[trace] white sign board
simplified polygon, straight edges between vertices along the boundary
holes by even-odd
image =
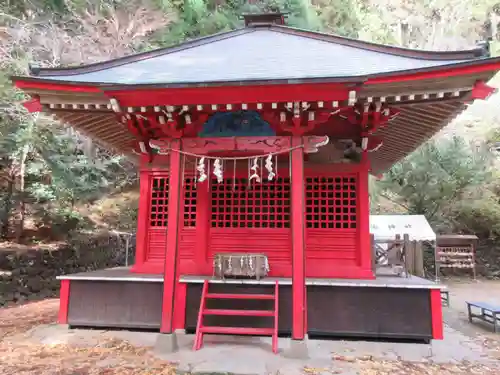
[[[396,235],[404,236],[404,234],[408,234],[410,240],[421,241],[436,241],[436,235],[426,219],[424,215],[370,215],[370,233],[374,235],[375,239],[380,240],[387,240],[394,239]]]

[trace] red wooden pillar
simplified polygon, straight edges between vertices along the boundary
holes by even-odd
[[[136,269],[140,269],[140,268],[146,260],[147,252],[147,229],[150,211],[150,200],[151,190],[150,172],[146,170],[140,170],[140,191],[138,213],[138,218],[136,236],[136,257],[134,266],[132,268],[132,273]]]
[[[185,329],[185,317],[186,307],[187,287],[187,283],[177,283],[176,285],[175,292],[173,320],[173,330],[181,329]]]
[[[66,279],[61,280],[60,291],[60,302],[58,318],[58,322],[61,324],[67,324],[68,322],[69,301],[70,293],[70,280]]]
[[[304,172],[304,149],[300,147],[291,151],[291,214],[292,246],[292,261],[293,265],[292,278],[292,301],[293,305],[292,322],[292,338],[298,340],[304,339],[305,333],[305,319],[306,315],[305,292],[305,232],[304,228],[305,224]],[[301,137],[293,136],[291,142],[293,147],[302,145],[302,141]]]
[[[430,292],[431,317],[432,321],[432,335],[433,339],[439,340],[443,340],[443,317],[442,310],[441,289],[431,289]]]
[[[179,139],[171,141],[171,147],[169,169],[169,195],[168,208],[167,235],[166,250],[164,266],[163,298],[162,305],[162,315],[160,332],[165,333],[169,333],[173,332],[174,301],[177,278],[177,255],[179,231],[179,214],[181,195],[181,156],[180,152],[181,146]]]
[[[210,179],[208,179],[202,183],[198,183],[197,190],[196,225],[196,237],[195,260],[197,272],[203,274],[207,272],[211,272],[211,265],[209,262],[209,234],[211,221],[210,208],[210,192],[206,185],[210,183]]]
[[[372,255],[369,222],[370,209],[369,194],[369,171],[370,165],[367,152],[363,150],[360,169],[358,177],[358,206],[359,210],[358,231],[358,239],[359,263],[364,275],[373,277],[373,273],[371,269],[372,265]]]

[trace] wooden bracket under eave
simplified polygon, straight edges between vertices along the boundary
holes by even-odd
[[[497,89],[488,85],[482,81],[476,81],[476,82],[473,88],[472,87],[471,96],[472,100],[481,99],[481,100],[485,100],[491,96],[493,94],[497,92]]]
[[[21,104],[29,111],[27,112],[34,113],[41,112],[43,108],[39,98],[37,95],[30,100],[27,101]]]

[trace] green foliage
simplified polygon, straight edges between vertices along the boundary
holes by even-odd
[[[27,152],[27,158],[25,173],[24,199],[30,204],[32,218],[46,225],[49,216],[54,215],[56,221],[63,217],[70,218],[66,211],[73,211],[76,204],[98,198],[103,193],[120,185],[117,180],[120,176],[118,164],[120,157],[108,157],[95,161],[86,156],[82,148],[72,134],[55,124],[44,124],[35,120],[20,123],[17,129],[1,139],[2,153],[17,168],[16,164],[21,158],[21,152]],[[76,222],[74,217],[71,221]]]
[[[359,37],[360,31],[363,26],[363,15],[362,8],[358,6],[357,2],[348,0],[316,0],[315,5],[319,20],[319,29],[331,33],[343,36],[355,38]]]
[[[493,194],[488,188],[481,187],[481,196],[477,196],[473,199],[468,199],[459,201],[454,204],[447,213],[447,224],[441,226],[445,229],[450,228],[456,232],[471,233],[475,234],[483,239],[491,239],[498,240],[500,237],[500,206],[497,195]]]
[[[478,152],[473,152],[470,147],[461,138],[455,137],[450,140],[446,140],[439,142],[429,142],[420,148],[408,157],[395,165],[386,174],[380,184],[385,190],[389,190],[403,200],[410,214],[425,214],[430,220],[445,205],[462,198],[467,189],[478,186],[489,178],[491,174],[485,166],[487,156]]]
[[[374,182],[372,192],[376,197],[386,199],[402,208],[409,214],[423,214],[439,231],[462,231],[472,233],[484,232],[485,228],[488,235],[494,232],[500,234],[500,206],[494,184],[495,178],[493,171],[493,156],[486,147],[475,148],[460,138],[454,137],[450,139],[430,141],[405,159],[396,164],[386,173],[381,181]]]
[[[58,0],[4,0],[0,5],[0,236],[5,234],[5,229],[21,211],[25,210],[40,226],[73,229],[83,224],[74,207],[83,202],[87,203],[135,181],[134,168],[125,168],[122,158],[110,156],[95,146],[89,154],[86,139],[45,117],[28,114],[19,104],[26,99],[20,91],[13,88],[9,79],[10,74],[27,74],[28,63],[40,63],[46,66],[81,64],[123,55],[138,50],[169,46],[184,41],[238,28],[243,25],[241,14],[274,11],[287,12],[289,26],[326,32],[383,43],[401,44],[400,25],[404,21],[409,27],[407,46],[423,48],[467,48],[479,39],[484,39],[486,23],[495,24],[496,0],[451,1],[445,0],[402,1],[398,0],[264,0],[251,2],[244,0]],[[371,180],[372,208],[379,212],[382,206],[389,206],[391,211],[402,210],[412,213],[423,213],[443,227],[472,231],[487,227],[499,233],[498,189],[493,185],[489,167],[490,159],[486,152],[471,151],[465,142],[455,139],[442,143],[431,142],[394,167],[382,181]],[[493,54],[498,54],[499,35],[495,35],[491,45]],[[14,40],[4,39],[3,31],[13,31]],[[500,138],[497,134],[491,134],[492,141]],[[483,197],[477,197],[480,186]]]
[[[323,31],[329,31],[342,35],[356,37],[361,26],[355,2],[350,0],[319,0],[312,4],[309,0],[268,0],[252,3],[237,0],[219,3],[202,0],[193,0],[175,1],[157,0],[163,9],[175,9],[179,17],[164,32],[158,33],[155,37],[156,45],[169,45],[176,44],[184,40],[206,36],[219,32],[232,30],[243,25],[240,15],[247,13],[259,13],[273,11],[281,11],[287,14],[287,25],[304,29]]]
[[[92,26],[103,27],[103,32],[114,31],[109,27],[116,27],[116,32],[120,32],[120,23],[128,20],[119,14],[110,13],[115,5],[132,5],[128,2],[94,0],[90,1],[79,1],[47,2],[42,5],[27,3],[14,9],[0,5],[0,26],[4,26],[6,38],[1,40],[0,63],[0,236],[9,237],[17,231],[17,238],[21,239],[26,214],[38,227],[52,227],[52,234],[59,230],[59,234],[68,232],[79,227],[83,222],[75,207],[99,198],[103,194],[120,188],[134,181],[136,177],[134,169],[123,168],[123,157],[109,156],[94,145],[89,148],[95,151],[89,154],[88,140],[51,119],[38,114],[30,114],[19,104],[26,99],[22,92],[13,88],[8,76],[12,74],[27,74],[27,61],[50,62],[58,61],[59,47],[53,36],[68,37],[66,26],[70,25],[80,32],[89,35],[79,35],[76,50],[94,52],[97,48],[111,52],[103,39],[113,39],[107,34],[101,40],[98,33],[93,34]],[[134,38],[148,33],[140,24],[145,20],[137,20],[125,30]],[[48,25],[38,22],[38,18],[46,18],[48,9],[52,11]],[[95,20],[95,12],[101,12],[99,17],[116,17],[108,21]],[[114,41],[112,47],[119,48],[119,44]],[[143,19],[151,15],[143,12]],[[84,14],[84,18],[79,18],[78,14]],[[104,45],[95,47],[96,42]]]
[[[52,238],[57,239],[65,238],[73,232],[79,229],[83,229],[87,227],[89,223],[79,212],[68,208],[56,207],[52,207],[48,210],[46,210],[39,216],[36,224],[38,229],[46,228],[50,228]]]

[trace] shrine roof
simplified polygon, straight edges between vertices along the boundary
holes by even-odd
[[[223,33],[183,43],[175,47],[165,48],[85,66],[65,68],[33,68],[31,77],[11,77],[16,85],[33,98],[24,105],[32,112],[41,111],[53,114],[59,120],[74,127],[108,149],[138,159],[134,152],[137,138],[119,119],[110,99],[116,101],[123,110],[136,116],[145,111],[156,117],[159,110],[190,111],[190,122],[223,109],[230,111],[253,109],[270,111],[298,101],[317,109],[356,106],[357,111],[373,102],[393,108],[400,113],[373,134],[382,141],[379,148],[369,154],[373,173],[380,173],[410,153],[446,125],[472,101],[488,97],[494,90],[485,84],[500,70],[500,58],[490,58],[487,48],[443,52],[414,50],[377,44],[343,37],[302,30],[280,25],[253,23],[242,29]],[[338,127],[329,122],[316,130],[318,134],[339,137]],[[337,110],[332,115],[336,122],[342,116]],[[346,138],[358,139],[359,134],[349,134]],[[350,131],[359,131],[357,127],[349,126]],[[329,160],[326,154],[320,162]],[[163,127],[157,127],[161,134]]]
[[[380,75],[395,75],[418,71],[442,70],[449,66],[457,66],[484,62],[488,52],[480,48],[465,51],[451,52],[420,51],[371,43],[343,37],[296,29],[279,25],[250,25],[245,28],[183,43],[175,47],[160,49],[104,62],[84,66],[67,68],[33,69],[32,73],[35,77],[50,81],[83,83],[109,86],[118,85],[193,85],[198,84],[271,81],[291,81],[296,82],[326,79],[344,81],[349,80],[358,81]]]

